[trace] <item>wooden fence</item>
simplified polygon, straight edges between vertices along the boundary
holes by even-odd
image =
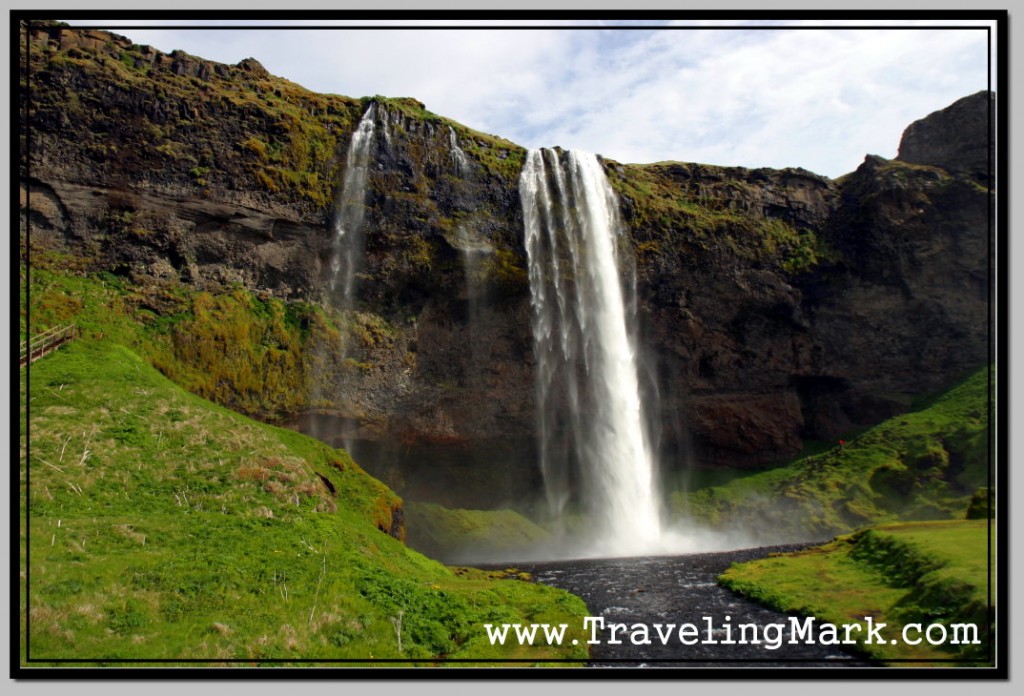
[[[70,323],[69,325],[57,326],[41,333],[28,341],[23,341],[21,345],[19,363],[21,367],[42,357],[56,349],[64,343],[74,338],[79,334],[76,325]]]

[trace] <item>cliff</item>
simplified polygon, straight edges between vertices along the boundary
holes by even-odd
[[[299,419],[307,430],[326,425],[349,441],[376,442],[365,454],[386,463],[374,472],[462,506],[522,495],[535,484],[532,338],[518,181],[524,148],[432,114],[415,100],[318,95],[268,73],[252,58],[230,67],[177,52],[167,55],[108,33],[47,26],[31,28],[28,57],[22,56],[21,184],[23,257],[36,266],[112,276],[129,290],[129,311],[144,312],[149,337],[162,346],[158,365],[187,388],[268,420]],[[795,455],[804,439],[827,439],[906,410],[912,399],[949,385],[989,360],[989,264],[991,180],[977,153],[986,149],[988,95],[975,95],[910,127],[895,161],[869,156],[858,170],[835,181],[800,169],[756,170],[681,163],[633,165],[604,160],[609,179],[619,194],[637,276],[636,292],[646,391],[662,406],[653,416],[663,461],[670,472],[692,458],[705,465],[759,466]],[[366,202],[364,264],[357,278],[355,312],[338,312],[328,290],[336,202],[350,137],[371,101],[378,104]],[[260,381],[239,378],[220,334],[196,346],[225,322],[226,299],[220,315],[197,310],[196,293],[239,298],[231,307],[279,307],[281,331],[252,334],[268,347],[255,360],[284,364],[277,398]],[[447,448],[442,470],[424,471],[414,456],[422,447]],[[950,122],[973,124],[954,140],[941,136]],[[342,353],[335,347],[342,334],[353,336]],[[492,468],[480,472],[480,451]]]

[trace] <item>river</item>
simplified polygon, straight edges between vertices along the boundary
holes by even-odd
[[[594,618],[588,629],[588,639],[599,641],[591,645],[592,667],[607,667],[741,668],[750,667],[848,667],[868,664],[835,646],[789,642],[790,618],[745,599],[716,583],[716,577],[734,563],[762,557],[772,551],[792,550],[797,547],[774,547],[692,555],[573,560],[569,561],[517,564],[518,570],[529,572],[537,582],[567,590],[583,598]],[[779,643],[774,629],[764,630],[770,624],[785,624],[780,646],[772,650],[767,646]],[[752,643],[754,628],[747,628],[744,643],[739,624],[756,624],[760,643]],[[685,623],[695,627],[681,637],[694,645],[682,644],[679,629]],[[645,643],[643,633],[634,633],[636,624],[645,625],[651,645]],[[612,636],[608,625],[612,623],[625,624],[630,628],[620,629]],[[605,629],[600,629],[598,616],[605,621]]]

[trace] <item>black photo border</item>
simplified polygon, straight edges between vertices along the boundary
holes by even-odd
[[[18,181],[28,176],[33,146],[29,113],[32,85],[28,62],[21,59],[31,49],[27,34],[21,39],[22,24],[59,18],[76,28],[73,20],[109,20],[117,23],[84,25],[80,28],[117,31],[155,27],[124,24],[124,18],[194,21],[267,20],[363,20],[371,24],[339,27],[304,25],[262,26],[258,29],[317,30],[378,28],[420,30],[482,29],[457,22],[536,20],[538,25],[487,25],[485,29],[516,30],[551,29],[582,31],[611,27],[541,24],[565,20],[650,21],[675,19],[851,21],[843,29],[923,29],[899,24],[858,26],[856,21],[942,21],[950,24],[926,28],[967,28],[956,21],[992,21],[993,27],[972,25],[968,28],[987,31],[990,48],[989,89],[997,95],[989,117],[995,121],[995,206],[990,208],[989,279],[996,296],[989,298],[989,353],[996,372],[989,388],[994,417],[990,417],[989,479],[994,484],[997,514],[988,527],[990,536],[995,532],[995,590],[989,586],[990,607],[994,607],[992,667],[963,666],[964,660],[903,660],[921,666],[809,667],[801,663],[819,660],[718,660],[715,667],[682,667],[687,660],[673,659],[661,670],[630,668],[636,660],[600,661],[605,666],[623,665],[613,670],[486,666],[490,664],[536,663],[532,660],[437,660],[436,665],[459,664],[460,669],[416,669],[399,665],[430,663],[426,660],[132,660],[86,659],[76,660],[32,659],[29,649],[30,542],[28,498],[22,499],[19,444],[13,433],[25,433],[25,462],[29,455],[30,410],[11,387],[10,545],[11,577],[10,616],[11,678],[31,680],[136,679],[412,679],[703,679],[716,678],[739,679],[1004,679],[1008,677],[1009,499],[1008,472],[1008,222],[1009,120],[1008,12],[1004,10],[718,10],[596,10],[506,11],[420,10],[383,11],[177,10],[10,10],[11,196],[11,264],[23,254],[20,236],[12,233],[22,227]],[[11,268],[12,345],[17,337],[21,274]],[[26,524],[25,597],[14,571],[20,567],[20,525]],[[257,28],[246,24],[200,26],[185,24],[158,28],[226,31]],[[825,25],[794,27],[706,25],[696,29],[818,29]],[[31,365],[20,369],[12,353],[12,369],[28,390],[31,380]],[[631,25],[615,29],[692,30],[696,28]],[[394,26],[394,20],[453,22],[449,24]],[[762,662],[794,664],[783,667],[754,666]],[[26,235],[31,235],[31,222],[25,217]],[[26,244],[26,273],[31,268]],[[266,669],[291,665],[301,669]],[[707,658],[688,662],[708,664]],[[571,664],[586,660],[563,660]]]

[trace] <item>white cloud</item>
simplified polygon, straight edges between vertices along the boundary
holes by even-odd
[[[175,48],[230,64],[249,56],[258,59],[272,72],[315,90],[357,96],[376,94],[417,97],[432,111],[525,145],[579,147],[628,163],[671,159],[727,165],[784,167],[799,166],[834,177],[853,170],[868,152],[893,158],[902,132],[909,123],[987,86],[987,32],[946,28],[843,28],[838,24],[826,29],[767,27],[730,29],[562,29],[398,30],[342,29],[308,30],[120,30],[134,40],[168,51]]]

